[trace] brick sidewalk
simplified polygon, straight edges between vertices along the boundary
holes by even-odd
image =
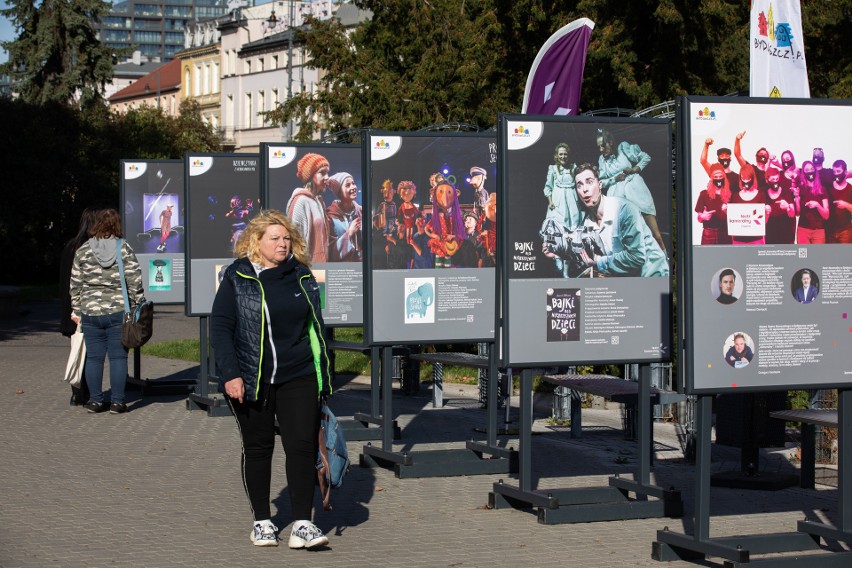
[[[144,396],[129,390],[130,412],[124,416],[94,415],[68,405],[69,388],[60,381],[70,343],[55,330],[55,304],[32,304],[23,317],[0,321],[0,427],[6,436],[0,450],[0,476],[4,481],[0,495],[0,567],[87,566],[297,566],[348,567],[355,565],[484,567],[565,565],[597,567],[692,566],[686,562],[658,563],[649,557],[657,529],[691,532],[693,467],[683,460],[671,425],[658,425],[656,464],[651,473],[657,484],[683,490],[687,516],[683,519],[654,519],[551,526],[539,525],[530,512],[486,509],[488,492],[501,475],[399,480],[389,471],[357,467],[362,442],[348,443],[355,467],[335,495],[333,512],[316,512],[316,523],[330,535],[330,547],[317,551],[251,547],[249,541],[250,513],[239,475],[239,438],[232,418],[187,411],[184,396]],[[564,429],[551,429],[539,420],[533,440],[533,475],[539,488],[605,485],[610,474],[633,472],[637,450],[613,425],[621,421],[617,410],[585,413],[584,425],[592,426],[582,440],[572,440]],[[776,492],[712,489],[711,536],[789,532],[803,517],[836,521],[837,489],[821,487],[816,492],[792,488]],[[403,436],[394,449],[461,447],[485,421],[485,413],[469,401],[476,393],[448,387],[448,408],[421,412],[429,403],[428,391],[414,397],[393,396]],[[198,336],[199,320],[184,317],[179,306],[158,307],[154,341]],[[339,386],[332,405],[340,417],[369,409],[369,394],[362,381]],[[190,364],[143,356],[142,377],[157,378],[191,370]],[[289,506],[283,493],[274,499],[275,523],[285,531],[289,530]],[[283,452],[279,451],[274,470],[283,491]],[[517,439],[500,436],[500,442],[517,448]],[[786,464],[770,460],[769,467],[785,468]],[[722,565],[719,558],[705,565]]]

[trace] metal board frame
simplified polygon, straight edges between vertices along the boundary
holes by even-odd
[[[262,207],[260,176],[260,154],[216,153],[187,153],[184,158],[185,168],[185,202],[187,207],[186,238],[187,259],[185,312],[187,316],[209,316],[222,271],[234,260],[232,252],[235,237],[255,211]]]
[[[330,223],[330,244],[328,258],[322,262],[314,261],[311,268],[321,288],[324,323],[328,328],[359,326],[363,325],[364,300],[363,283],[364,262],[363,245],[364,222],[362,212],[363,182],[361,145],[319,143],[307,144],[263,143],[260,150],[262,191],[263,201],[269,209],[278,209],[286,214],[289,201],[295,190],[305,187],[305,183],[297,177],[299,160],[308,154],[319,154],[329,161],[329,177],[345,173],[349,173],[358,189],[352,221],[357,220],[363,224],[353,240],[346,234],[335,235],[331,227],[342,227],[345,217],[341,215],[334,216],[341,222]],[[327,216],[337,197],[328,182],[319,195],[323,201]],[[343,258],[338,251],[343,251]]]
[[[672,284],[670,263],[666,251],[672,251],[671,125],[668,119],[501,115],[498,125],[500,180],[498,195],[500,277],[502,325],[502,365],[513,368],[618,362],[644,363],[669,361],[672,353]],[[588,209],[577,196],[573,168],[586,162],[601,170],[598,195],[605,195]],[[566,164],[554,164],[562,143],[570,146]],[[604,130],[611,135],[605,158],[596,141],[605,137]],[[583,263],[581,248],[597,261],[590,267]],[[605,216],[598,221],[592,217],[598,210]],[[658,225],[657,238],[649,227]],[[623,167],[630,167],[631,174],[623,174]]]
[[[136,254],[140,264],[146,297],[158,304],[183,304],[185,297],[185,229],[186,207],[184,185],[184,164],[182,160],[148,160],[122,159],[120,163],[120,201],[122,205],[122,226],[125,238]],[[162,239],[164,225],[160,217],[165,209],[171,211],[170,232]]]
[[[449,191],[438,190],[448,197],[451,223],[458,223],[462,213],[473,210],[474,190],[468,177],[473,166],[487,171],[485,189],[492,194],[496,175],[496,139],[493,134],[483,133],[388,132],[367,130],[363,148],[365,178],[364,207],[375,227],[364,234],[367,253],[365,269],[365,339],[368,344],[387,345],[464,342],[494,342],[496,293],[496,267],[408,268],[391,268],[383,245],[395,229],[393,210],[382,205],[382,183],[389,178],[395,190],[401,181],[412,181],[416,188],[415,202],[421,210],[429,203],[430,177],[440,175],[457,190],[458,199],[452,199]],[[466,239],[457,239],[458,251],[446,262],[456,265],[471,247],[465,244]],[[447,241],[450,229],[439,235]],[[430,215],[439,209],[433,208],[425,212]],[[452,217],[452,211],[458,211],[458,217]],[[377,249],[385,254],[377,257]]]
[[[765,238],[743,236],[760,224],[764,209],[752,207],[749,215],[725,213],[728,230],[739,240],[757,238],[749,244],[702,244],[702,228],[695,211],[700,195],[709,191],[709,178],[701,162],[701,152],[708,152],[707,162],[715,163],[720,147],[732,151],[731,169],[738,171],[737,149],[745,161],[754,162],[765,145],[774,168],[772,155],[782,161],[790,151],[795,161],[789,177],[781,175],[781,187],[804,184],[799,170],[811,158],[813,148],[823,148],[827,169],[839,158],[852,164],[852,141],[836,125],[852,123],[852,100],[772,99],[688,96],[677,100],[679,136],[678,170],[679,232],[679,289],[686,392],[690,394],[830,388],[852,383],[852,359],[847,355],[852,344],[852,295],[848,287],[852,266],[849,245],[794,243],[770,227]],[[798,303],[795,290],[805,268],[820,291],[816,299]],[[721,303],[719,285],[725,268],[733,270],[735,287],[726,304]],[[731,350],[737,335],[742,335],[744,344],[739,360]],[[832,188],[827,190],[830,216],[833,210]],[[773,214],[782,205],[777,201],[771,201]],[[770,214],[763,226],[774,223]],[[781,116],[784,128],[777,128]]]

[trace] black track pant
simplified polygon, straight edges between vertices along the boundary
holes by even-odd
[[[262,385],[260,390],[269,389],[264,402],[240,402],[226,397],[236,418],[242,439],[242,477],[255,520],[271,519],[270,506],[271,467],[275,441],[274,421],[277,417],[286,458],[286,475],[292,511],[293,520],[311,520],[314,492],[317,481],[316,464],[318,445],[319,411],[318,389],[316,376],[311,375],[276,385]]]

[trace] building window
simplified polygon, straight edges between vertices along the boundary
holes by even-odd
[[[278,69],[278,55],[274,53],[271,57],[271,61],[270,68],[273,70]]]
[[[203,94],[206,95],[210,94],[210,65],[205,63],[203,70]]]
[[[251,58],[246,58],[248,59],[245,59],[244,69],[244,73],[249,75],[252,71]]]
[[[200,65],[195,65],[193,69],[193,83],[194,87],[193,89],[193,93],[195,97],[200,97],[202,92],[202,87],[201,70]]]
[[[186,98],[190,98],[191,78],[191,74],[189,68],[186,68],[184,75],[184,95]]]
[[[263,112],[266,110],[265,105],[265,94],[263,90],[259,90],[257,94],[257,108],[258,112]],[[266,122],[265,117],[259,116],[258,120],[259,126]]]
[[[211,92],[215,94],[220,92],[220,84],[219,63],[214,61],[213,66],[212,79],[212,83]]]
[[[252,104],[252,93],[246,93],[245,96],[244,112],[244,116],[243,123],[247,129],[252,127],[252,119],[254,115],[254,110]]]

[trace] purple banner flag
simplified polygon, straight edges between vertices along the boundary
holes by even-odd
[[[580,18],[561,28],[550,37],[537,54],[530,71],[525,90],[522,113],[527,114],[556,115],[577,115],[587,50],[591,32],[595,24],[587,18]]]

